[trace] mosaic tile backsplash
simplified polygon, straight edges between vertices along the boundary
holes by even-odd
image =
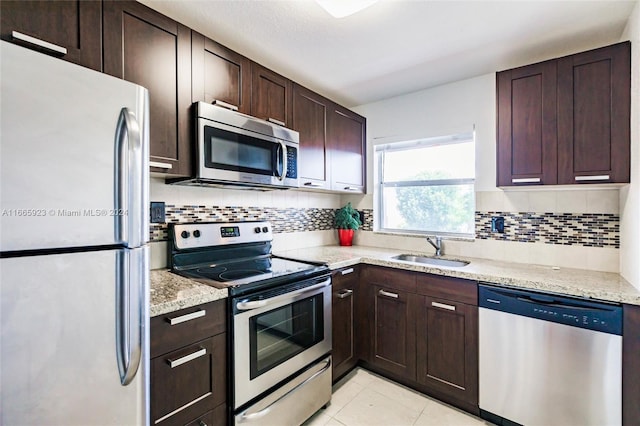
[[[619,214],[532,213],[524,212],[517,213],[488,211],[475,213],[476,238],[509,241],[582,246],[620,248]],[[231,206],[173,205],[166,204],[166,220],[170,223],[203,222],[226,222],[260,220],[267,220],[272,223],[274,233],[281,233],[329,230],[333,229],[334,209],[326,208],[237,207]],[[150,225],[150,239],[154,242],[168,240],[167,223]],[[502,216],[505,220],[505,234],[491,232],[491,218],[495,216]],[[361,231],[373,231],[373,211],[365,208],[362,212],[364,220]]]
[[[476,238],[521,242],[541,243],[563,245],[578,245],[588,247],[601,247],[620,248],[620,219],[618,214],[594,214],[590,213],[578,214],[573,213],[491,212],[475,212],[475,222]],[[502,216],[505,222],[504,233],[497,233],[491,232],[491,217]]]

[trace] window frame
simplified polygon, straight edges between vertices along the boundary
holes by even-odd
[[[384,188],[450,186],[457,185],[473,185],[473,212],[475,216],[475,194],[476,168],[474,163],[474,178],[439,179],[384,182],[384,153],[389,152],[400,151],[461,143],[473,142],[475,160],[475,148],[476,140],[474,131],[443,136],[401,141],[375,145],[374,150],[376,170],[374,188],[374,231],[382,233],[401,234],[409,234],[423,236],[440,236],[467,239],[475,239],[475,219],[473,233],[464,233],[429,230],[404,229],[384,227],[384,197]]]

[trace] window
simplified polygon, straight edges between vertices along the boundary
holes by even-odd
[[[475,145],[473,132],[456,135],[393,143],[375,146],[377,166],[377,181],[375,186],[377,205],[377,230],[392,232],[468,236],[474,236],[474,222],[475,200],[474,196],[475,168]]]

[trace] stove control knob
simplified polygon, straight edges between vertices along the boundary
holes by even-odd
[[[195,230],[193,231],[193,235],[195,238],[199,238],[201,236],[201,232],[199,230]]]
[[[267,233],[269,232],[269,228],[265,226],[265,227],[262,228],[262,232]]]
[[[259,227],[255,227],[254,230],[255,233],[259,233],[261,232],[261,228]]]
[[[189,238],[190,234],[190,232],[185,230],[186,231],[182,231],[181,236],[181,237],[187,239],[185,238]]]

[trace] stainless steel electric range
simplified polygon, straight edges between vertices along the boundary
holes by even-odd
[[[267,222],[237,222],[233,223],[206,223],[174,224],[170,226],[170,264],[173,272],[202,283],[229,290],[230,381],[230,419],[237,424],[261,424],[298,425],[329,401],[331,396],[331,282],[329,269],[324,265],[301,262],[275,256],[271,253],[273,236],[271,223]]]

